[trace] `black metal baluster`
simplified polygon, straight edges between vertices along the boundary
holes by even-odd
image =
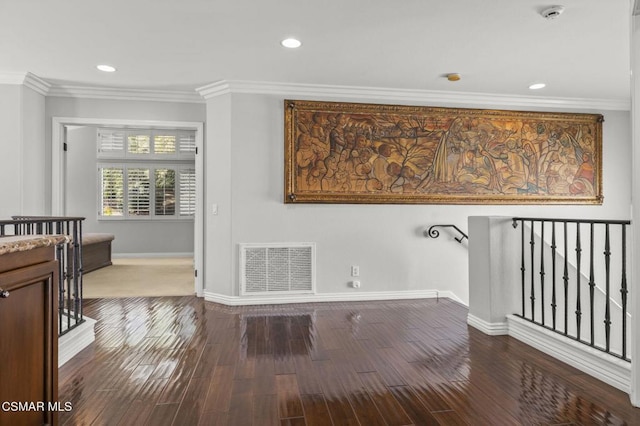
[[[544,246],[545,248],[544,239],[544,234],[545,222],[540,220],[541,226],[541,233],[540,256],[540,273],[539,271],[541,288],[540,296],[541,318],[542,325],[545,325],[545,309],[544,286],[545,279],[544,260]]]
[[[67,262],[66,289],[66,304],[65,309],[67,324],[67,328],[65,332],[71,328],[71,321],[70,310],[72,305],[71,296],[72,291],[73,269],[73,258],[70,258],[68,252],[66,254],[67,258]],[[70,231],[69,222],[65,221],[65,235],[71,235]]]
[[[628,291],[627,287],[626,258],[626,225],[622,224],[622,278],[621,287],[622,319],[622,358],[627,360],[627,335],[626,331],[627,325],[627,317],[626,313],[627,307],[627,299]]]
[[[610,231],[609,224],[605,224],[605,249],[604,253],[605,259],[605,291],[606,295],[605,318],[604,325],[605,323],[605,336],[606,352],[610,352],[610,330],[611,326],[610,313],[610,257],[611,253],[610,248]]]
[[[568,333],[568,280],[569,282],[568,269],[568,225],[566,221],[564,223],[564,273],[563,277],[564,285],[564,334],[567,335]]]
[[[75,221],[78,232],[78,244],[77,259],[76,263],[77,269],[76,271],[78,283],[77,312],[78,314],[78,323],[83,321],[83,274],[82,251],[82,221],[77,220]]]
[[[79,293],[78,278],[78,260],[77,256],[79,249],[78,250],[79,245],[78,232],[75,221],[71,221],[67,223],[71,230],[73,241],[72,271],[73,275],[72,279],[73,287],[73,298],[72,305],[70,305],[69,310],[73,307],[73,319],[74,325],[78,323],[78,297]]]
[[[577,330],[576,334],[577,340],[580,340],[581,332],[581,318],[582,314],[581,309],[581,288],[580,290],[581,282],[581,252],[580,223],[577,223],[576,226],[577,233],[576,234],[576,253],[577,285],[577,289],[576,312],[575,310],[576,318]]]
[[[64,286],[64,252],[66,248],[66,244],[62,243],[57,246],[58,273],[58,314],[58,321],[59,335],[63,334],[62,333],[62,321],[63,317],[62,317],[64,306],[64,294],[63,290]]]
[[[535,283],[534,262],[535,242],[534,237],[535,239],[534,228],[534,222],[532,219],[530,223],[531,228],[530,237],[531,266],[531,289],[530,293],[531,309],[531,321],[535,321]]]
[[[525,270],[526,272],[525,265],[525,237],[524,220],[521,220],[521,279],[522,295],[521,299],[522,303],[522,317],[525,318]]]
[[[551,305],[552,309],[552,327],[555,332],[556,328],[556,307],[557,309],[556,300],[556,247],[556,232],[555,221],[551,221],[552,229],[551,257],[552,261],[552,301]]]
[[[590,322],[590,345],[594,346],[595,342],[594,317],[594,289],[595,291],[594,273],[594,223],[590,223],[590,273],[589,280]]]

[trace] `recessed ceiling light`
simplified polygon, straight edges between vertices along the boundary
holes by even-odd
[[[542,88],[546,87],[546,84],[544,83],[534,83],[529,86],[529,89],[534,90],[542,89]]]
[[[112,66],[102,64],[104,65],[97,65],[97,69],[104,72],[115,72],[116,70],[116,68]]]
[[[281,41],[281,45],[288,48],[296,48],[300,47],[302,43],[298,40],[294,38],[288,38]]]

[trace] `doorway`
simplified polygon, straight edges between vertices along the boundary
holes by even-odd
[[[195,206],[192,229],[188,241],[193,250],[193,263],[194,269],[193,286],[196,296],[203,297],[203,262],[203,123],[195,122],[175,122],[101,119],[65,118],[57,117],[53,119],[52,140],[52,215],[61,216],[78,213],[68,211],[67,207],[70,201],[79,197],[85,197],[84,201],[87,220],[97,222],[97,212],[98,170],[96,161],[86,162],[79,166],[82,174],[85,178],[78,182],[77,170],[73,170],[71,177],[68,160],[70,156],[92,154],[95,159],[96,147],[96,129],[104,127],[113,128],[135,128],[188,130],[195,132]],[[70,132],[81,134],[83,139],[94,142],[91,146],[67,145]],[[164,240],[172,237],[160,231],[145,234],[148,238]],[[129,226],[133,229],[139,228],[143,221],[128,221]],[[186,228],[184,223],[178,224],[174,232],[179,234],[181,225],[183,233]],[[185,248],[179,248],[177,253],[170,253],[170,255],[181,254]],[[69,192],[70,182],[74,189],[73,195]],[[78,150],[72,154],[64,148]]]

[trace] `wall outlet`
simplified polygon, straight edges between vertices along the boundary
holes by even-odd
[[[361,282],[357,280],[356,281],[352,281],[352,287],[358,289],[356,288],[360,288],[361,284]]]
[[[351,268],[351,276],[354,277],[358,277],[359,275],[359,266],[355,265],[352,265]]]

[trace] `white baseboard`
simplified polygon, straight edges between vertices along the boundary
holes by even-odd
[[[444,298],[448,298],[453,300],[467,307],[468,307],[468,303],[465,302],[461,299],[456,296],[453,292],[449,291],[437,291],[438,295],[437,297]]]
[[[243,297],[235,296],[228,296],[206,291],[204,293],[205,300],[230,306],[277,304],[299,303],[365,301],[392,300],[433,298],[447,298],[462,302],[450,292],[439,292],[436,290],[416,290],[412,291],[384,292],[332,293],[301,295],[248,296]]]
[[[630,393],[631,385],[631,363],[627,362],[549,330],[545,329],[513,315],[507,315],[509,335],[553,357],[590,375],[626,393]]]
[[[501,335],[505,335],[509,334],[509,330],[507,322],[494,323],[490,323],[468,313],[467,319],[467,323],[473,327],[479,330],[488,335],[494,336]]]
[[[113,259],[124,258],[164,258],[183,257],[187,258],[190,257],[194,257],[194,252],[176,252],[174,253],[113,253],[112,256]]]
[[[82,324],[60,337],[58,343],[58,367],[60,367],[89,345],[95,340],[95,335],[94,326],[96,322],[95,320],[85,316]]]

